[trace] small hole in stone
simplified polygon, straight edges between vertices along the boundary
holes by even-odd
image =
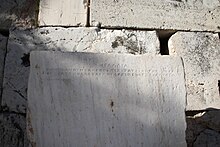
[[[111,99],[110,107],[111,105],[111,109],[114,105],[114,103]]]

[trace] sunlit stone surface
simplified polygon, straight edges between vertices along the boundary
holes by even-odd
[[[179,30],[202,31],[207,31],[220,32],[220,0],[92,0],[90,8],[91,16],[90,22],[91,26],[100,25],[104,27],[121,28],[127,27],[132,28],[164,29]]]
[[[200,110],[209,108],[213,108],[220,109],[220,42],[218,34],[209,33],[205,32],[177,32],[170,38],[169,43],[170,55],[176,55],[181,56],[183,59],[185,72],[186,76],[187,98],[187,105],[186,110]]]
[[[167,57],[143,55],[94,54],[92,53],[69,53],[42,51],[31,52],[31,67],[28,90],[28,121],[29,135],[32,144],[41,147],[51,146],[55,147],[68,146],[87,147],[91,146],[100,147],[130,147],[139,147],[143,146],[156,147],[182,147],[186,146],[185,139],[185,131],[186,127],[184,110],[186,93],[185,88],[182,61],[179,57]]]
[[[39,13],[39,25],[42,26],[84,26],[86,25],[87,15],[87,0],[67,0],[63,1],[57,0],[40,0]]]

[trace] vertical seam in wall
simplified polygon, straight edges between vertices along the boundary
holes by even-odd
[[[36,6],[37,5],[35,9],[35,22],[34,26],[37,27],[39,26],[39,19],[40,5],[40,0],[36,0],[36,4],[37,2]]]
[[[86,23],[86,27],[90,27],[90,0],[87,0],[87,14]]]
[[[7,56],[8,44],[9,36],[8,36],[6,41],[6,45],[4,57],[3,62],[3,66],[1,74],[2,74],[1,88],[0,99],[1,100],[0,103],[0,113],[2,110],[2,102],[3,90],[4,82],[5,72],[4,74],[5,69],[6,57]]]

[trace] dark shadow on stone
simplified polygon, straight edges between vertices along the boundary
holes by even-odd
[[[6,37],[9,37],[9,30],[0,29],[0,34],[1,34]]]
[[[22,63],[21,64],[26,67],[30,66],[30,53],[25,54],[24,52],[23,57],[21,57]]]
[[[161,55],[169,55],[169,49],[168,44],[169,38],[177,31],[169,30],[157,30],[158,38],[159,36],[160,46],[160,51]]]
[[[186,119],[187,125],[186,136],[187,146],[190,147],[210,146],[211,147],[219,147],[220,145],[220,111],[219,109],[209,108],[208,109],[199,111],[187,111],[186,114]]]

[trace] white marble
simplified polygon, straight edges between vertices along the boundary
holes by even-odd
[[[88,146],[104,147],[122,147],[129,146],[136,147],[149,146],[172,147],[176,146],[181,147],[186,147],[185,136],[185,131],[186,127],[185,120],[185,106],[186,96],[184,74],[182,62],[181,58],[177,57],[141,55],[100,54],[88,53],[67,53],[52,51],[31,52],[31,67],[28,90],[29,125],[29,135],[33,144],[39,147],[51,146],[56,147],[67,146],[90,147]]]
[[[220,0],[132,0],[91,0],[91,16],[90,21],[92,26],[100,25],[104,27],[113,27],[111,28],[120,27],[122,28],[127,27],[132,28],[163,29],[180,30],[203,31],[207,31],[220,32]]]

